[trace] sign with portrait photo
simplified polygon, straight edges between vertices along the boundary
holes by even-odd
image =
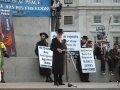
[[[99,26],[101,27],[96,27],[97,40],[97,42],[102,42],[106,41],[106,36],[105,27],[103,26]]]

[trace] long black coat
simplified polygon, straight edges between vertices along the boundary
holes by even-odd
[[[58,74],[63,75],[65,70],[65,68],[66,56],[64,51],[61,53],[60,54],[57,50],[57,48],[63,49],[61,50],[66,49],[67,49],[65,42],[67,40],[64,39],[61,44],[57,38],[53,38],[55,39],[52,39],[51,47],[50,48],[53,52],[53,57],[52,70],[53,75],[54,74]]]
[[[76,67],[78,71],[78,72],[82,72],[81,62],[80,57],[80,52],[78,56],[77,55]],[[83,48],[82,46],[83,44],[81,40],[81,42],[81,48]],[[85,47],[84,46],[84,48],[85,48]]]
[[[51,75],[51,69],[45,68],[41,68],[39,63],[39,71],[40,75]],[[48,43],[45,41],[41,41],[37,42],[35,50],[35,53],[39,58],[38,53],[38,46],[48,46]]]

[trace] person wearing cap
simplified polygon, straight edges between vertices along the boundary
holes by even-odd
[[[1,77],[1,83],[5,83],[4,76],[4,63],[3,56],[8,58],[11,57],[7,54],[7,50],[6,47],[2,41],[2,40],[4,37],[4,36],[1,32],[0,35],[0,51],[1,49],[0,54],[0,63]]]
[[[78,55],[76,63],[76,67],[79,73],[81,81],[84,82],[91,82],[87,79],[89,79],[89,73],[84,73],[82,72],[82,68],[81,64],[80,55]],[[87,48],[87,43],[88,37],[87,36],[83,36],[81,42],[81,48]]]
[[[62,5],[60,1],[61,0],[51,0],[51,6],[52,4],[51,9],[52,9],[51,12],[51,30],[53,31],[57,31],[59,28],[61,24],[61,15]]]
[[[48,35],[44,32],[42,33],[40,33],[41,40],[37,42],[35,50],[36,57],[37,55],[39,59],[38,50],[38,46],[48,46],[48,42],[47,44],[46,40],[48,37]],[[53,82],[53,81],[50,75],[51,75],[51,69],[45,68],[40,67],[40,63],[39,65],[39,71],[40,75],[45,75],[46,77],[46,82]]]
[[[50,48],[52,52],[53,50],[53,59],[52,68],[52,72],[54,75],[54,85],[58,85],[56,86],[61,85],[66,85],[63,83],[62,76],[64,75],[65,69],[66,55],[65,54],[67,51],[66,41],[63,37],[63,29],[58,29],[57,33],[57,37],[52,39],[52,42]]]

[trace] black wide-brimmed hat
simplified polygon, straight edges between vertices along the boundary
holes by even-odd
[[[63,29],[58,29],[57,33],[59,33],[63,34]]]
[[[45,32],[41,33],[40,32],[40,36],[45,35],[45,36],[47,40],[48,36]]]
[[[84,36],[80,38],[88,40],[88,37],[86,36]]]

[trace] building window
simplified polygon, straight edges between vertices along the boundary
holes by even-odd
[[[94,0],[94,3],[101,3],[101,0]]]
[[[120,25],[120,16],[113,16],[113,23],[119,23]]]
[[[101,16],[94,16],[94,23],[101,23]]]
[[[113,0],[113,3],[120,3],[120,0]]]
[[[73,24],[73,16],[64,16],[64,25],[71,24]]]
[[[94,36],[94,44],[97,43],[97,38],[98,37]]]
[[[73,4],[73,0],[64,0],[64,4]]]
[[[120,37],[113,37],[113,44],[116,43],[119,45],[119,49],[120,47]]]

